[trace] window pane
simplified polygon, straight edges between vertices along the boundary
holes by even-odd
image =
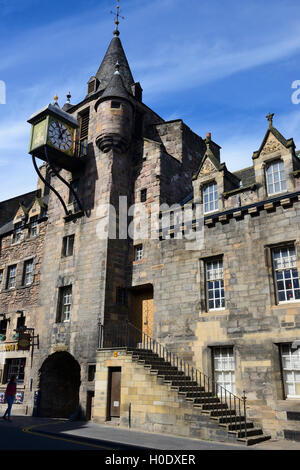
[[[212,183],[210,184],[204,188],[203,194],[204,208],[204,213],[213,211],[218,210],[218,190],[217,185],[216,183]]]

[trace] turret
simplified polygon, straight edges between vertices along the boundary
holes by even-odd
[[[134,107],[133,102],[125,86],[119,71],[119,65],[117,62],[115,72],[99,100],[96,102],[95,107],[98,117],[97,134],[96,143],[102,152],[109,152],[112,148],[121,153],[126,152],[130,145],[133,131],[133,123]]]

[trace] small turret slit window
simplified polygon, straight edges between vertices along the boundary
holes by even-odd
[[[289,246],[285,247],[279,248],[273,250],[273,262],[274,268],[278,303],[296,301],[300,302],[300,293],[299,276],[296,261],[296,252],[294,246]]]
[[[268,165],[266,169],[266,175],[267,189],[268,195],[271,195],[283,192],[287,190],[286,181],[286,177],[284,165],[284,162],[280,160],[277,160]]]
[[[121,107],[121,103],[116,101],[112,101],[111,104],[111,108],[118,109]]]
[[[213,212],[218,210],[218,188],[217,184],[214,182],[205,186],[203,192],[204,213],[206,214],[208,213]]]

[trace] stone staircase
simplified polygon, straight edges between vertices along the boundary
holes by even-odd
[[[200,414],[209,418],[209,421],[214,423],[221,429],[225,430],[230,438],[248,446],[270,439],[271,435],[265,435],[262,429],[247,419],[245,424],[245,417],[238,411],[229,407],[227,403],[221,402],[220,398],[211,392],[207,391],[204,386],[200,386],[197,382],[166,360],[149,349],[126,348],[126,354],[132,356],[132,361],[142,365],[151,375],[155,375],[165,386],[169,386],[171,390],[177,392],[179,399],[193,407]]]

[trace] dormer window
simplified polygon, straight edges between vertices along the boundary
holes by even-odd
[[[268,195],[271,195],[283,192],[287,190],[286,182],[286,178],[284,164],[280,159],[269,164],[266,170],[266,174],[267,190]]]
[[[21,222],[14,224],[14,230],[12,239],[12,243],[17,243],[21,240],[22,234],[22,222]]]
[[[218,209],[218,188],[217,184],[214,182],[205,186],[204,191],[203,189],[203,194],[204,212],[205,214],[219,210]]]

